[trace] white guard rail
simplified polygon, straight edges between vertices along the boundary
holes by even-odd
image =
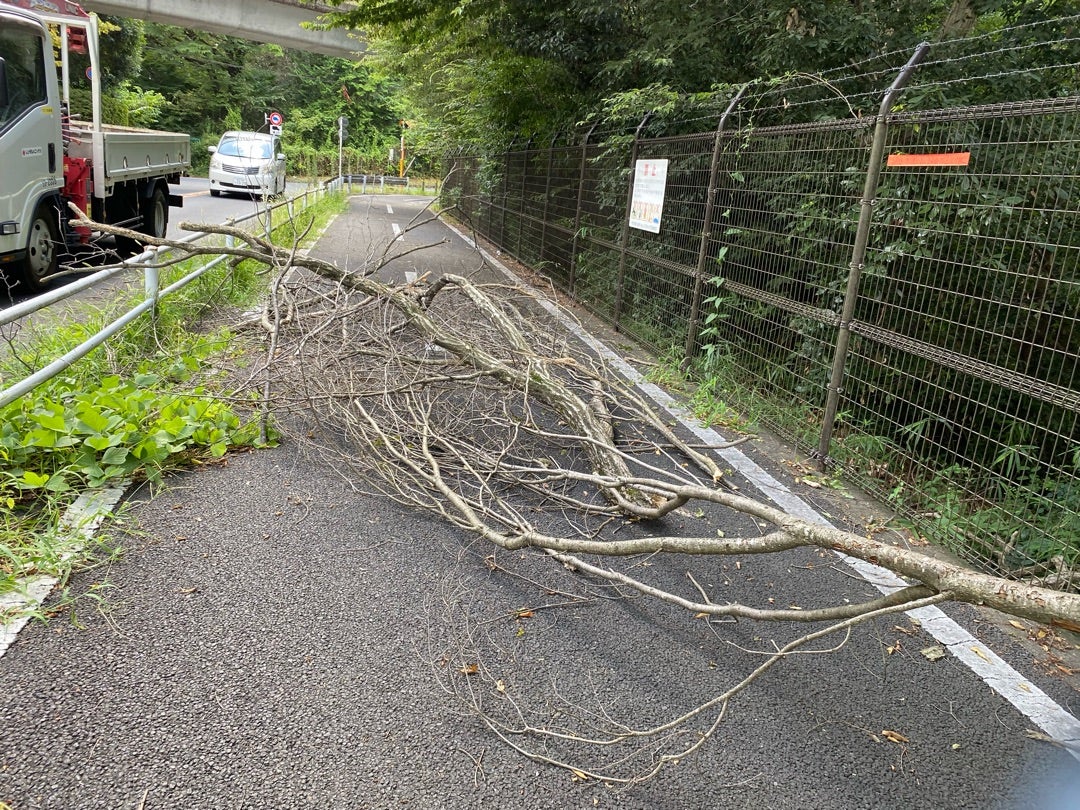
[[[145,281],[145,299],[82,343],[39,370],[0,391],[0,408],[12,402],[68,368],[147,311],[153,309],[161,299],[187,285],[227,258],[223,255],[207,260],[206,264],[194,270],[164,289],[159,289],[158,267],[149,265],[161,253],[168,252],[169,248],[151,248],[119,265],[105,269],[0,311],[0,327],[7,325],[133,268],[142,267]],[[241,224],[264,216],[267,229],[271,220],[270,212],[284,206],[288,207],[290,217],[294,215],[296,203],[300,203],[302,210],[317,201],[322,195],[340,190],[343,184],[340,177],[243,218],[234,220],[234,224]],[[194,233],[177,241],[194,242],[206,237],[205,233]],[[226,244],[231,244],[231,238],[227,238]]]

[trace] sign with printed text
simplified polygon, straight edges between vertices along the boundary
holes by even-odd
[[[647,159],[636,161],[629,222],[630,227],[659,234],[666,189],[667,159]]]

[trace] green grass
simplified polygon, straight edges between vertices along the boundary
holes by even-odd
[[[82,490],[132,481],[158,481],[167,470],[220,457],[233,447],[259,445],[260,433],[253,396],[236,395],[227,370],[238,362],[244,346],[228,328],[212,325],[212,314],[226,311],[225,322],[235,320],[232,314],[263,300],[270,278],[261,264],[247,260],[222,262],[189,285],[162,300],[154,313],[144,315],[125,330],[59,375],[0,410],[0,594],[18,590],[25,577],[44,573],[66,583],[71,572],[118,553],[104,535],[81,549],[61,526],[61,516]],[[72,304],[62,318],[24,334],[0,362],[0,381],[8,384],[70,350],[141,299],[141,281],[116,295],[116,301],[101,309],[85,303]],[[324,197],[290,222],[284,206],[274,212],[274,242],[285,247],[312,243],[345,205],[343,196]],[[210,260],[199,256],[162,271],[162,288]],[[100,581],[81,594],[65,598],[99,600],[105,587]]]

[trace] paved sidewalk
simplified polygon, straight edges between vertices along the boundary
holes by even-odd
[[[582,779],[515,754],[439,686],[452,670],[474,663],[461,658],[466,629],[496,653],[485,663],[513,697],[554,710],[561,695],[583,708],[634,717],[664,718],[717,694],[761,659],[745,650],[763,644],[750,624],[707,626],[661,606],[607,598],[607,590],[532,553],[497,553],[435,519],[351,491],[330,464],[286,446],[241,454],[172,478],[154,498],[140,488],[127,496],[139,529],[122,539],[126,552],[120,563],[81,575],[81,584],[109,580],[109,612],[82,607],[78,614],[27,627],[0,661],[0,800],[16,810],[47,808],[588,808],[595,807],[685,810],[712,808],[1045,808],[1080,806],[1080,765],[1065,750],[1027,736],[1040,728],[957,657],[1002,658],[1031,693],[1042,692],[1067,720],[1080,704],[1074,688],[1031,667],[1031,656],[969,607],[945,611],[972,634],[943,659],[932,663],[918,652],[938,641],[901,615],[859,629],[838,654],[795,657],[776,668],[731,705],[719,735],[698,754],[644,785],[620,788]],[[875,590],[855,572],[812,549],[780,556],[694,563],[703,584],[736,598],[775,592],[779,600],[866,599]],[[393,240],[420,203],[407,197],[356,198],[312,252],[343,263],[367,252],[372,241]],[[405,235],[403,245],[450,241],[389,266],[392,273],[475,272],[482,265],[475,252],[445,227],[434,223]],[[851,525],[814,491],[799,492],[777,460],[745,447],[725,458],[747,491],[764,486]],[[627,566],[650,562],[649,576],[667,587],[685,587],[685,562],[630,560]],[[683,514],[665,522],[665,532],[694,532],[698,519]],[[581,597],[571,605],[550,608],[553,593]]]

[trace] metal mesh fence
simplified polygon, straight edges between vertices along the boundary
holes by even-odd
[[[1075,92],[1075,40],[1034,25],[985,43],[978,38],[877,58],[858,75],[817,77],[738,95],[724,114],[691,133],[686,119],[660,127],[643,120],[635,132],[589,132],[488,157],[460,156],[444,190],[478,231],[624,331],[668,357],[691,361],[719,395],[817,456],[823,466],[835,465],[900,510],[916,528],[993,572],[1074,590],[1080,579],[1080,327],[1080,181],[1080,97]],[[668,160],[660,232],[628,227],[636,166]],[[984,98],[1004,84],[1023,101],[934,107],[944,98]],[[1035,97],[1048,83],[1058,89],[1054,98]]]

